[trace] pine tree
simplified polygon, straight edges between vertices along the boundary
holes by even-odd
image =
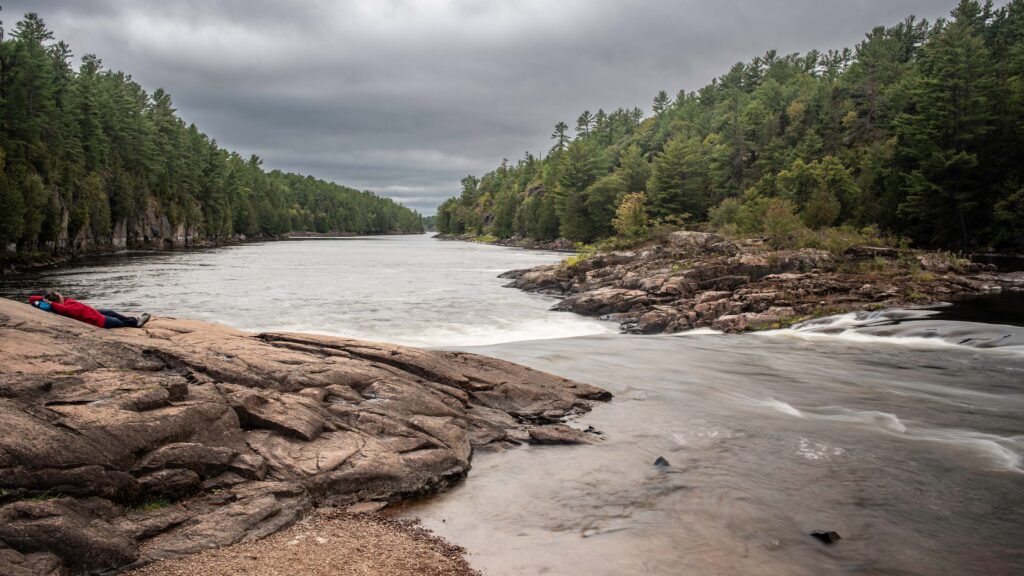
[[[896,121],[905,185],[906,198],[900,206],[900,213],[909,219],[923,237],[936,244],[968,245],[990,207],[983,204],[984,191],[975,177],[983,137],[993,129],[990,102],[993,90],[990,55],[982,37],[978,21],[983,8],[975,0],[963,0],[953,12],[954,19],[936,34],[921,51],[918,61],[919,80],[910,91],[907,109]]]
[[[672,103],[666,91],[660,90],[653,101],[653,105],[652,109],[655,115],[660,115],[666,111]]]
[[[676,138],[669,142],[662,153],[658,155],[655,161],[649,187],[651,193],[652,213],[658,216],[668,216],[672,215],[703,219],[712,203],[702,165],[702,151],[700,142],[693,138]]]

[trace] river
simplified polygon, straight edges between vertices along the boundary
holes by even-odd
[[[267,242],[214,250],[107,257],[66,268],[5,279],[0,292],[17,297],[40,286],[55,287],[100,305],[218,321],[241,328],[302,330],[472,351],[500,357],[608,388],[616,397],[577,422],[601,430],[606,441],[593,447],[531,447],[476,455],[468,480],[446,493],[401,507],[396,513],[421,518],[430,529],[468,549],[470,561],[487,575],[870,574],[1024,574],[1024,327],[970,321],[948,311],[887,311],[822,319],[789,329],[750,335],[724,335],[704,331],[668,336],[622,336],[605,323],[547,310],[552,300],[507,289],[495,276],[502,270],[557,261],[561,255],[412,237]],[[813,530],[837,531],[843,539],[827,546],[807,535]],[[661,456],[670,466],[652,465]]]

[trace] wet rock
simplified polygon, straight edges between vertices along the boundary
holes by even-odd
[[[529,430],[530,442],[533,444],[591,444],[596,441],[592,436],[583,431],[575,429],[565,425],[560,424],[531,427]]]
[[[674,310],[654,309],[643,314],[638,320],[631,332],[646,334],[658,333],[662,332],[675,316]]]
[[[749,312],[738,314],[720,316],[712,322],[712,327],[726,332],[742,332],[748,330],[759,330],[781,328],[798,315],[793,308],[785,307],[773,307],[763,312]]]
[[[605,390],[506,362],[472,354],[424,350],[324,336],[279,333],[254,335],[200,322],[154,318],[144,331],[105,331],[0,298],[0,440],[0,487],[8,497],[64,495],[54,500],[19,500],[0,507],[0,574],[84,574],[141,564],[264,536],[295,522],[315,504],[346,506],[367,501],[379,503],[440,490],[466,477],[474,450],[507,448],[520,443],[588,443],[595,436],[554,423],[587,411],[591,402],[611,398]]]
[[[810,536],[827,545],[833,544],[839,541],[841,537],[836,531],[812,531]]]
[[[659,456],[654,462],[653,465],[659,467],[669,467],[670,465],[669,461],[663,457]]]

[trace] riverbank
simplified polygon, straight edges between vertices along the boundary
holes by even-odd
[[[439,233],[432,237],[436,239],[448,241],[460,241],[508,247],[522,248],[526,249],[572,253],[576,251],[574,244],[565,238],[560,238],[550,241],[542,241],[516,236],[502,239],[492,236],[479,236],[470,234],[452,235]]]
[[[475,451],[502,451],[521,444],[594,443],[599,437],[570,428],[564,422],[590,409],[593,401],[611,398],[604,390],[506,362],[472,354],[431,351],[349,339],[290,333],[246,333],[215,324],[156,317],[142,330],[103,330],[0,298],[0,424],[8,433],[0,437],[0,574],[87,574],[178,558],[209,549],[258,540],[291,525],[316,508],[372,502],[375,507],[407,497],[434,493],[464,479]]]
[[[243,234],[229,238],[219,239],[207,239],[180,244],[166,245],[159,243],[140,243],[130,248],[124,247],[105,246],[80,250],[58,252],[48,251],[31,251],[20,253],[5,253],[0,256],[0,274],[8,274],[70,264],[80,259],[99,256],[111,256],[121,253],[143,251],[162,252],[191,250],[221,247],[282,239],[275,236],[260,235],[248,237]]]
[[[7,252],[0,252],[0,274],[9,274],[71,264],[81,259],[100,256],[111,256],[128,252],[169,252],[226,247],[253,243],[297,239],[326,238],[352,238],[360,235],[344,232],[329,232],[325,233],[305,232],[289,232],[279,236],[262,234],[248,236],[240,234],[224,238],[206,238],[183,240],[172,242],[138,242],[122,246],[92,246],[85,249],[57,252],[51,251],[30,251],[21,253]],[[387,232],[367,236],[378,236],[419,235],[420,233]]]
[[[729,332],[786,327],[802,320],[852,311],[893,307],[934,305],[959,298],[1024,289],[1024,272],[998,272],[993,265],[976,263],[945,253],[857,245],[838,255],[821,249],[773,250],[758,240],[733,241],[714,234],[684,231],[672,233],[664,243],[634,251],[620,251],[579,258],[569,262],[507,272],[500,277],[512,280],[508,286],[563,298],[554,308],[618,322],[626,333],[669,333],[703,327]]]

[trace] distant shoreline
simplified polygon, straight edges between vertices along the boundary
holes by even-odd
[[[61,254],[42,252],[32,252],[14,255],[0,253],[0,275],[4,275],[66,265],[81,259],[93,257],[118,256],[123,253],[152,252],[157,253],[168,253],[233,246],[253,243],[313,238],[351,238],[381,236],[416,235],[424,234],[419,232],[389,232],[370,234],[356,234],[344,232],[317,233],[313,232],[291,232],[278,236],[261,234],[252,236],[239,235],[229,238],[197,241],[165,248],[156,244],[144,244],[127,248],[104,247],[99,249]]]

